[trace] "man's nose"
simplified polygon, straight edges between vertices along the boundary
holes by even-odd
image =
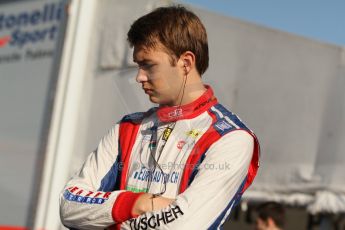
[[[148,81],[148,77],[145,71],[139,68],[138,71],[136,78],[136,80],[139,84],[140,83]]]

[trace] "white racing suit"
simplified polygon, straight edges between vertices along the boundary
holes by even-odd
[[[252,182],[258,170],[259,158],[259,144],[254,134],[243,123],[238,117],[218,103],[210,87],[206,86],[207,90],[204,94],[192,103],[178,107],[165,107],[153,108],[144,113],[136,113],[126,116],[109,131],[100,142],[97,149],[89,155],[86,161],[80,170],[66,185],[60,197],[60,213],[63,224],[72,229],[212,229],[218,229],[224,222],[233,208],[239,201],[244,191]],[[164,209],[136,216],[131,213],[132,208],[136,200],[143,192],[152,193],[159,193],[164,191],[163,197],[175,199],[173,203]],[[171,133],[165,133],[166,127],[174,125]],[[153,168],[156,160],[160,167]],[[163,151],[151,151],[155,148]]]

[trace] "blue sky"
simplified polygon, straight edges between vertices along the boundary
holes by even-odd
[[[180,0],[180,2],[192,5],[222,14],[230,16],[254,23],[304,36],[317,40],[329,43],[345,46],[345,0],[258,0]]]

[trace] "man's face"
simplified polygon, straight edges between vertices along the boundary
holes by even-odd
[[[140,46],[134,46],[133,59],[138,65],[138,73],[136,79],[137,82],[142,84],[142,88],[149,97],[150,101],[162,105],[166,105],[171,106],[180,104],[179,103],[178,95],[183,85],[183,79],[184,75],[183,68],[183,63],[179,58],[173,66],[171,62],[171,57],[165,52],[161,45],[157,45],[156,48],[148,49],[144,47]]]

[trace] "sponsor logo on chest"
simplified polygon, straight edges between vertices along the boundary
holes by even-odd
[[[187,132],[186,133],[187,136],[190,137],[195,138],[195,139],[201,135],[203,133],[201,131],[196,129],[193,129]]]
[[[134,172],[132,177],[134,180],[143,181],[147,181],[145,182],[151,181],[157,183],[171,183],[176,184],[178,181],[180,176],[180,172],[176,171],[173,171],[169,173],[161,172],[160,170],[156,170],[152,171],[148,169],[145,167],[141,167],[140,170]],[[171,169],[171,168],[170,164],[160,164],[161,168],[163,169],[167,168]]]

